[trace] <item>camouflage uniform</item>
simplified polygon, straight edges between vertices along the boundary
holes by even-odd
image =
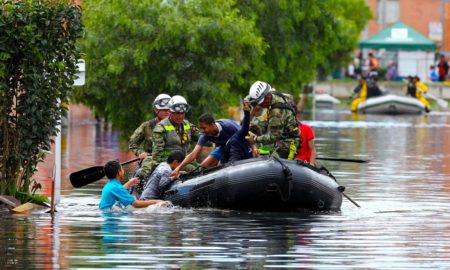
[[[152,131],[156,125],[159,121],[158,117],[145,122],[140,125],[134,132],[130,139],[129,144],[129,149],[137,156],[144,152],[152,153]]]
[[[271,104],[263,116],[258,117],[252,121],[253,124],[257,124],[261,129],[263,135],[255,137],[255,142],[259,144],[268,145],[277,150],[275,154],[282,158],[293,159],[301,145],[301,141],[297,121],[295,115],[295,110],[288,95],[279,94],[273,91]]]
[[[162,162],[166,161],[172,151],[179,150],[186,154],[190,151],[190,142],[196,142],[199,137],[199,132],[197,128],[187,120],[184,120],[182,125],[176,126],[170,122],[169,118],[166,118],[158,123],[153,130],[152,142],[153,148],[151,157],[144,158],[144,161],[148,160],[145,164],[143,163],[137,174],[141,180],[147,179],[155,168]]]
[[[256,126],[258,127],[261,134],[266,134],[268,129],[268,123],[265,119],[266,114],[252,118],[250,125],[251,127]],[[268,145],[260,143],[256,146],[258,146],[259,152],[262,155],[269,155],[271,151],[272,150],[273,150],[272,144]],[[259,134],[254,133],[257,135]]]

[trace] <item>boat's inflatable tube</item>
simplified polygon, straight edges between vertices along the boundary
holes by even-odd
[[[314,101],[319,105],[335,105],[340,104],[340,100],[329,94],[315,94],[314,97]]]
[[[358,105],[358,113],[367,114],[422,114],[425,110],[425,105],[415,98],[389,94],[383,96],[371,98],[366,100]]]
[[[262,157],[239,161],[233,164],[228,164],[203,171],[195,172],[186,179],[174,183],[169,190],[165,192],[163,199],[170,201],[175,205],[185,207],[208,207],[226,209],[271,210],[281,211],[298,209],[321,210],[340,210],[342,202],[342,195],[335,180],[324,174],[310,168],[301,161],[292,161],[270,157]]]

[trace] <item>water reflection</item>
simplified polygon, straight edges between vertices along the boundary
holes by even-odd
[[[133,156],[120,150],[115,131],[105,124],[96,125],[93,118],[80,118],[66,129],[63,138],[63,195],[54,219],[42,212],[14,217],[0,212],[0,263],[7,268],[63,269],[70,268],[132,268],[239,269],[285,268],[316,269],[408,269],[450,269],[450,215],[448,209],[450,196],[450,114],[434,112],[425,116],[402,116],[396,117],[365,115],[353,115],[344,111],[323,110],[311,116],[303,116],[314,128],[318,152],[321,156],[366,159],[372,160],[367,164],[329,162],[321,161],[336,177],[341,184],[347,187],[346,192],[363,207],[357,208],[345,199],[340,213],[269,213],[226,211],[214,209],[188,209],[152,207],[125,213],[114,213],[106,215],[97,209],[104,180],[76,190],[71,188],[68,178],[69,172],[100,164],[111,158],[130,160]],[[38,175],[44,184],[51,174],[51,166],[42,165]]]
[[[121,219],[126,217],[130,214],[126,212],[118,213],[109,212],[105,212],[101,214],[103,218],[101,227],[100,232],[102,236],[102,240],[103,244],[102,246],[102,250],[111,250],[114,244],[122,242],[127,242],[130,238],[125,234],[129,229],[126,222]]]
[[[182,267],[198,269],[209,267],[241,269],[258,268],[265,266],[279,266],[306,250],[308,245],[315,242],[309,234],[315,219],[314,216],[299,217],[297,213],[283,214],[276,213],[268,214],[242,213],[230,211],[206,210],[186,210],[174,209],[172,213],[160,214],[122,214],[110,216],[103,216],[101,231],[101,246],[99,251],[94,245],[88,245],[94,250],[83,255],[71,256],[72,267],[89,267],[110,266],[131,267],[178,268]],[[84,241],[94,242],[95,236],[85,236]],[[304,260],[308,260],[310,255],[305,254],[300,256]],[[152,218],[151,223],[145,218]],[[186,211],[191,213],[186,216]],[[290,256],[285,255],[292,252]]]

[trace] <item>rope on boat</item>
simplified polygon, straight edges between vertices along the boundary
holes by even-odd
[[[285,177],[286,182],[284,186],[285,186],[285,194],[284,195],[279,186],[275,184],[280,194],[280,196],[283,202],[285,202],[289,200],[291,195],[292,189],[292,182],[293,178],[292,173],[288,166],[287,166],[278,158],[274,156],[272,156],[272,158],[281,164],[283,173]]]

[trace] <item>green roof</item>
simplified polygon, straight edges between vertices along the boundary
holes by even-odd
[[[359,47],[362,48],[385,49],[392,50],[396,49],[405,50],[436,50],[436,44],[431,40],[414,29],[400,21],[397,22],[384,29],[378,33],[363,41],[359,43]]]

